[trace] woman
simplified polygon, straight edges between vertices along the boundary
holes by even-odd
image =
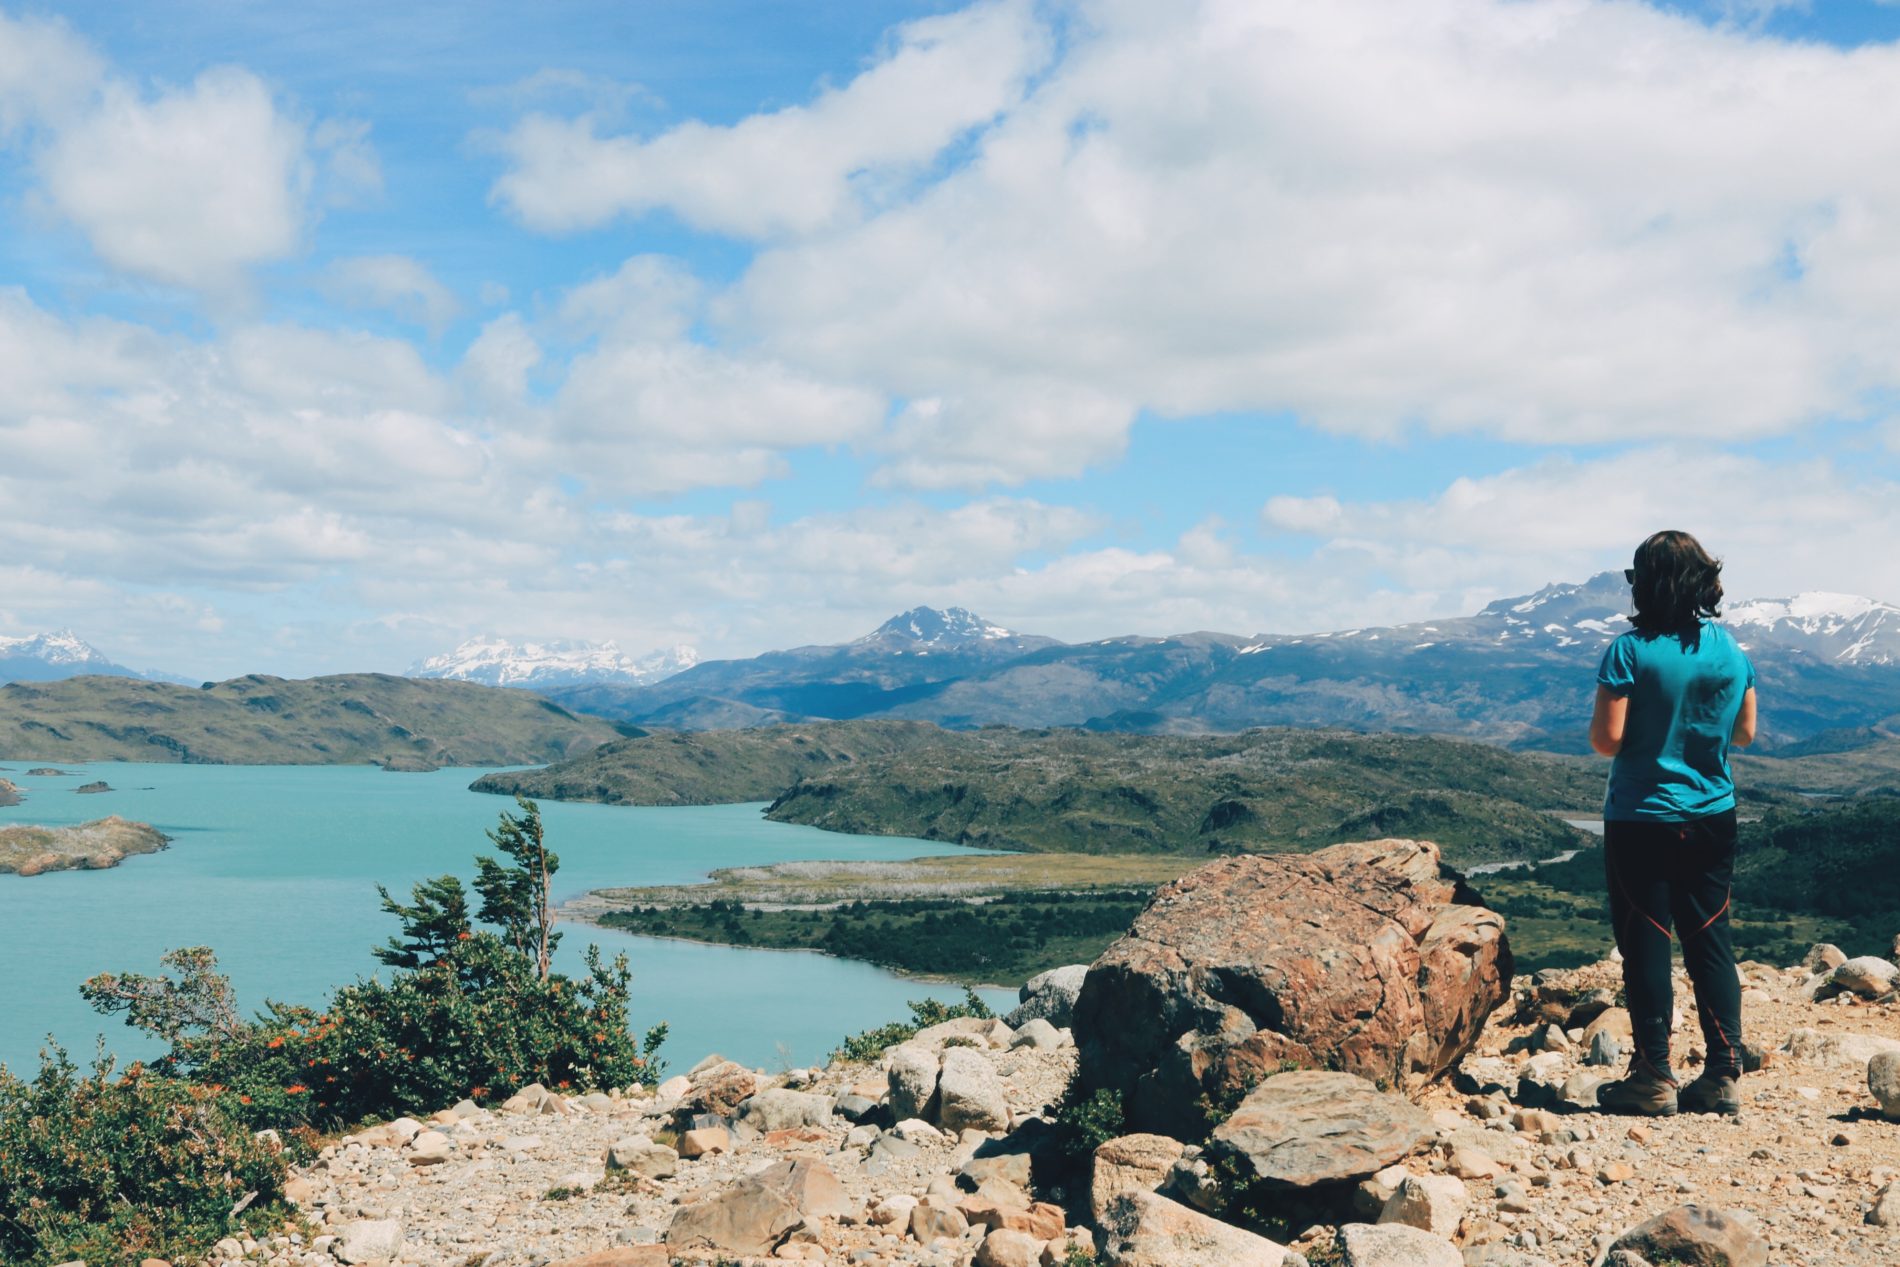
[[[1612,1111],[1661,1116],[1686,1111],[1738,1114],[1737,1079],[1741,1073],[1740,988],[1730,941],[1729,900],[1736,839],[1735,793],[1728,760],[1730,748],[1753,742],[1756,718],[1755,671],[1731,635],[1714,621],[1722,598],[1721,567],[1689,533],[1665,530],[1642,542],[1627,573],[1634,597],[1633,629],[1614,640],[1601,659],[1590,737],[1594,751],[1613,758],[1604,812],[1606,875],[1616,942],[1621,955],[1635,1047],[1628,1078],[1600,1089],[1599,1104]],[[1671,942],[1679,938],[1694,991],[1707,1059],[1701,1076],[1679,1090],[1668,1058],[1672,996]]]

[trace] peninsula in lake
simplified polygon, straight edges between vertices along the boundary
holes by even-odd
[[[47,827],[27,825],[0,826],[0,873],[11,873],[25,877],[58,870],[102,869],[115,866],[128,856],[151,853],[164,849],[171,839],[149,825],[111,816],[76,826]]]

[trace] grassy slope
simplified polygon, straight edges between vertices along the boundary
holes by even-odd
[[[475,791],[526,795],[542,799],[596,802],[623,805],[693,805],[770,801],[801,778],[835,767],[918,747],[941,739],[944,732],[926,723],[868,721],[815,723],[737,731],[659,733],[616,741],[579,757],[541,770],[488,774],[471,784]]]
[[[201,689],[103,676],[47,683],[15,683],[0,688],[0,758],[52,761],[120,760],[228,764],[361,764],[397,758],[437,765],[487,765],[552,761],[579,754],[617,736],[614,727],[598,719],[575,716],[531,694],[453,681],[425,681],[368,673],[296,681],[253,675]]]
[[[1587,814],[1601,796],[1601,774],[1582,761],[1510,753],[1479,744],[1429,738],[1296,730],[1264,730],[1220,737],[1166,737],[1082,732],[987,730],[953,734],[908,753],[865,760],[809,777],[786,791],[771,808],[770,817],[842,831],[910,835],[992,848],[1054,852],[1207,854],[1252,849],[1309,849],[1344,840],[1399,834],[1436,840],[1453,861],[1548,856],[1586,841],[1548,810]]]

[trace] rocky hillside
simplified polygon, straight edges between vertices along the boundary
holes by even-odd
[[[155,852],[165,848],[171,839],[148,824],[133,822],[115,815],[76,826],[46,827],[14,824],[0,825],[0,870],[26,877],[57,870],[100,869],[115,866],[128,856]]]
[[[1595,1108],[1596,1086],[1619,1071],[1629,1032],[1609,962],[1512,983],[1497,921],[1438,867],[1432,846],[1396,840],[1308,859],[1296,885],[1217,862],[1156,903],[1117,953],[1031,981],[1016,1014],[893,1032],[883,1053],[768,1074],[710,1056],[660,1085],[571,1097],[534,1086],[497,1105],[458,1104],[331,1141],[290,1187],[311,1223],[265,1243],[226,1241],[213,1262],[608,1267],[802,1262],[860,1267],[1208,1267],[1620,1267],[1892,1264],[1900,1253],[1900,1013],[1894,964],[1817,947],[1802,965],[1743,964],[1745,1021],[1754,1056],[1739,1118],[1618,1119]],[[1196,991],[1227,988],[1243,1006],[1190,1031],[1206,1039],[1176,1072],[1213,1081],[1130,1135],[1099,1068],[1113,1000],[1145,975],[1145,1017],[1191,1019]],[[1335,953],[1275,937],[1356,894],[1374,897],[1373,940],[1340,935],[1391,952],[1373,972],[1419,1013],[1412,1031],[1363,1038],[1351,1010],[1332,1005],[1363,987],[1356,974],[1255,971],[1261,995],[1236,974],[1277,954],[1282,969]],[[1330,1051],[1414,1085],[1409,1096],[1352,1073],[1318,1068]],[[1700,1057],[1692,1019],[1677,1030],[1690,1072]],[[1124,1054],[1117,1075],[1138,1075],[1145,1056]],[[1247,920],[1267,930],[1256,944],[1238,935]],[[1153,1087],[1174,1078],[1164,1052]]]
[[[196,688],[110,677],[81,677],[52,683],[13,683],[0,688],[0,758],[64,761],[113,760],[223,764],[369,764],[400,758],[413,767],[542,763],[581,754],[622,733],[599,718],[577,716],[536,696],[456,681],[419,681],[373,673],[292,680],[256,675]]]

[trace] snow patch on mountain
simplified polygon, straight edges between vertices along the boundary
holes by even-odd
[[[1016,638],[1015,632],[987,621],[967,609],[956,607],[940,610],[928,607],[918,607],[893,617],[871,633],[857,639],[853,645],[870,645],[894,641],[912,644],[918,648],[952,646],[976,642],[990,642]]]
[[[409,670],[409,677],[463,680],[491,686],[530,688],[591,683],[650,685],[697,665],[699,656],[693,647],[680,644],[635,658],[624,654],[614,641],[555,640],[543,642],[514,642],[492,637],[470,639],[449,652],[420,661]]]
[[[102,675],[157,681],[178,681],[171,675],[159,672],[141,672],[116,663],[86,642],[70,629],[61,629],[50,632],[16,637],[0,637],[0,683],[12,681],[52,681],[87,675]]]
[[[1791,598],[1750,600],[1732,605],[1725,615],[1726,622],[1752,639],[1771,642],[1839,662],[1868,665],[1900,665],[1900,607],[1863,596],[1817,591],[1798,594]]]

